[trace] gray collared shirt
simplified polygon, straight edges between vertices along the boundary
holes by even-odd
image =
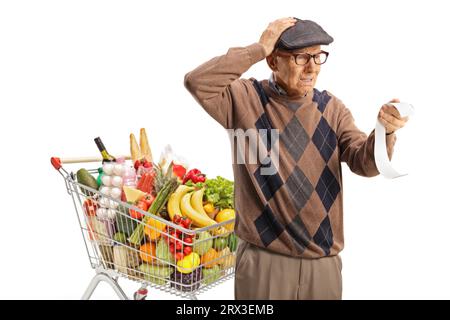
[[[271,88],[272,89],[280,95],[283,96],[287,96],[287,92],[276,83],[274,79],[273,73],[271,73],[271,74],[268,81],[269,81],[269,85]],[[307,95],[306,93],[305,96]]]

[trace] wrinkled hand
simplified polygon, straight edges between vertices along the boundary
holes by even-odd
[[[266,29],[262,34],[260,38],[259,42],[264,48],[266,56],[270,55],[274,49],[275,45],[283,31],[290,27],[294,26],[297,21],[295,18],[288,17],[290,18],[284,18],[278,19],[270,23]]]
[[[408,117],[401,117],[397,109],[393,106],[388,104],[384,104],[380,110],[378,117],[379,121],[383,124],[386,129],[386,134],[390,134],[401,128],[405,126],[406,122],[408,121]],[[388,103],[398,103],[401,101],[398,99],[393,99]]]

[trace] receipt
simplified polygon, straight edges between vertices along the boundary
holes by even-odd
[[[381,175],[387,178],[391,179],[396,178],[407,175],[407,173],[402,173],[396,170],[392,165],[389,159],[387,150],[386,141],[386,131],[384,125],[377,119],[375,130],[375,145],[374,150],[376,166]],[[399,112],[401,117],[412,116],[414,113],[414,109],[412,105],[407,103],[388,103],[394,106]]]

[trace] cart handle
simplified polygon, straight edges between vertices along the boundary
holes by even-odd
[[[103,158],[99,157],[83,157],[67,158],[51,157],[50,161],[52,165],[55,169],[59,171],[62,167],[62,164],[85,163],[94,162],[99,162],[103,160]],[[123,158],[126,160],[130,160],[132,156],[122,156],[119,158]]]

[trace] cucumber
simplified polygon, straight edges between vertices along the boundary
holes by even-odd
[[[83,168],[78,170],[76,174],[78,183],[82,185],[84,185],[93,189],[98,190],[99,187],[96,180],[86,169]],[[84,188],[80,187],[81,191],[87,196],[93,196],[92,192],[91,192]]]
[[[151,265],[144,263],[142,264],[141,264],[139,268],[141,272],[147,274],[151,276],[155,276],[163,278],[169,278],[174,269],[168,266],[161,266]]]

